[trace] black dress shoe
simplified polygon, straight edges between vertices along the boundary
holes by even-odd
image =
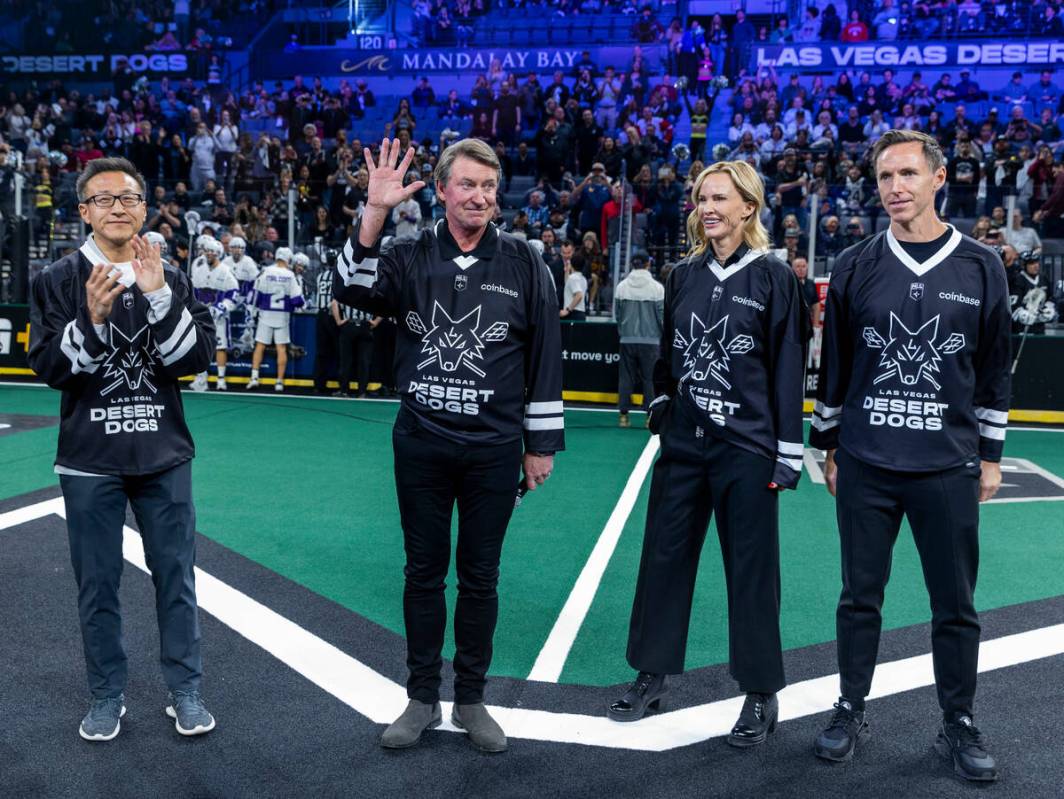
[[[744,748],[755,746],[763,743],[769,734],[775,731],[778,715],[778,700],[776,694],[748,693],[740,715],[726,742],[735,747]]]
[[[666,675],[640,672],[634,682],[620,699],[610,704],[607,710],[607,716],[612,720],[620,722],[634,722],[644,717],[648,709],[661,710],[662,700],[667,692]]]

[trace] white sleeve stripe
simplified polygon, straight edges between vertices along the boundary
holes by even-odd
[[[76,333],[76,339],[84,339],[72,320],[63,332],[61,340],[61,350],[71,362],[71,374],[77,374],[81,372],[92,373],[96,371],[103,354],[97,359],[92,359],[77,345],[74,336],[67,333],[72,330]]]
[[[177,325],[173,333],[167,340],[158,345],[158,349],[161,355],[165,357],[171,351],[184,339],[185,334],[189,327],[193,325],[193,318],[187,307],[182,309],[182,313]]]
[[[163,364],[168,366],[180,360],[192,347],[195,343],[198,335],[196,327],[193,325],[188,328],[188,333],[179,345],[168,355],[161,358]]]
[[[546,402],[530,402],[525,405],[525,409],[526,415],[538,415],[561,414],[564,409],[562,401],[548,401]]]
[[[350,264],[354,259],[354,248],[351,240],[349,237],[341,253],[340,262],[346,264]]]
[[[105,357],[106,353],[101,353],[101,355],[94,358],[88,354],[86,350],[82,349],[78,352],[77,359],[78,365],[84,369],[86,369],[91,365],[101,362]]]
[[[833,428],[839,425],[840,421],[841,420],[835,419],[828,421],[824,421],[821,419],[814,416],[812,420],[812,427],[822,432]]]
[[[376,278],[375,272],[373,275],[357,274],[352,275],[349,277],[344,275],[344,282],[345,286],[349,286],[353,285],[367,288],[371,288],[375,282]]]
[[[801,472],[803,463],[802,460],[789,459],[781,457],[777,457],[777,461],[796,472]]]
[[[523,424],[524,428],[530,431],[555,430],[560,430],[564,429],[564,419],[560,416],[555,417],[541,418],[525,418]]]
[[[980,436],[991,439],[1004,441],[1006,435],[1006,431],[1004,428],[989,426],[991,425],[979,424],[979,430]]]
[[[974,414],[978,419],[995,424],[1007,424],[1008,420],[1008,413],[1004,411],[999,411],[987,408],[976,406],[974,409]]]
[[[670,398],[667,394],[663,394],[655,399],[650,403],[649,408],[652,409],[656,406],[662,403],[666,402],[670,400]]]
[[[800,456],[804,454],[804,447],[802,443],[795,443],[778,440],[777,443],[778,453],[785,455],[798,455]]]
[[[837,406],[831,407],[823,405],[821,401],[816,401],[814,407],[814,413],[818,414],[822,419],[827,419],[840,414],[842,410],[842,406]]]
[[[81,372],[94,373],[105,356],[106,352],[102,353],[94,359],[81,347],[85,337],[77,326],[75,321],[71,321],[64,329],[60,342],[61,350],[71,362],[71,374],[77,374]]]

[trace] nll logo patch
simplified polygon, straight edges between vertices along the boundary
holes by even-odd
[[[913,282],[910,286],[909,296],[915,301],[920,301],[924,293],[924,283],[918,282]]]
[[[152,341],[149,327],[145,325],[131,337],[127,337],[111,322],[110,327],[110,339],[111,351],[103,364],[105,369],[104,378],[116,378],[101,390],[101,396],[105,396],[118,388],[124,383],[129,391],[138,391],[145,388],[156,394],[157,389],[150,380],[154,375],[155,358],[151,354],[155,347]]]
[[[467,288],[468,282],[468,276],[463,274],[455,275],[454,284],[454,289],[457,291],[463,291]]]
[[[714,288],[712,293],[711,302],[719,300],[723,293],[723,287],[719,285]]]
[[[752,337],[745,334],[737,335],[726,344],[728,316],[724,316],[719,322],[708,328],[696,314],[691,314],[690,337],[686,339],[678,329],[674,334],[673,348],[684,350],[684,367],[689,370],[680,378],[681,384],[689,379],[700,383],[712,378],[729,390],[731,385],[723,374],[730,371],[730,357],[747,353],[753,349],[754,343]]]
[[[953,333],[941,342],[937,341],[940,316],[935,316],[914,331],[908,329],[892,310],[890,314],[889,338],[885,339],[874,327],[864,327],[863,338],[869,348],[883,350],[879,364],[884,370],[872,381],[875,385],[895,377],[904,385],[913,386],[924,380],[937,389],[942,388],[933,375],[941,370],[939,364],[943,355],[952,355],[964,348],[966,342],[963,334]]]
[[[452,319],[439,302],[435,300],[431,321],[432,327],[428,328],[414,310],[406,315],[406,323],[411,331],[422,336],[423,352],[430,356],[416,366],[420,371],[435,361],[444,372],[457,372],[462,365],[482,378],[487,374],[474,364],[473,360],[483,360],[482,349],[486,343],[503,341],[508,333],[508,322],[495,322],[480,331],[481,305],[460,318]]]

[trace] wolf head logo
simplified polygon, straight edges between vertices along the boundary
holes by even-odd
[[[426,327],[416,312],[412,311],[406,317],[408,327],[414,332],[422,335],[423,352],[430,356],[418,365],[419,371],[435,361],[444,372],[456,372],[463,366],[481,377],[486,375],[473,361],[483,359],[482,351],[485,343],[504,340],[508,332],[508,323],[496,322],[480,331],[481,305],[458,319],[452,319],[438,301],[434,301],[431,329]]]
[[[890,312],[889,338],[885,339],[874,327],[865,327],[862,337],[870,348],[883,350],[879,363],[883,370],[874,380],[875,384],[894,378],[906,386],[915,386],[923,380],[929,383],[936,389],[942,388],[934,377],[940,370],[940,361],[943,356],[955,354],[965,346],[964,334],[954,333],[941,342],[937,342],[940,318],[937,314],[914,331],[907,328],[895,314]]]
[[[155,359],[152,353],[154,346],[148,326],[144,326],[129,338],[112,323],[110,327],[110,341],[111,351],[103,364],[105,368],[104,378],[115,378],[101,390],[101,396],[106,396],[124,383],[129,391],[150,390],[153,394],[158,391],[151,381],[154,374]]]
[[[697,383],[702,383],[711,378],[730,390],[731,384],[724,375],[730,371],[730,359],[732,354],[744,354],[753,348],[753,339],[748,335],[738,335],[725,345],[729,315],[725,316],[714,325],[707,327],[695,313],[691,317],[689,338],[684,336],[678,329],[675,333],[673,347],[683,351],[684,361],[683,365],[688,371],[679,379],[683,382],[689,379]]]

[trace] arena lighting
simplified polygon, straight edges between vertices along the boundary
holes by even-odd
[[[356,34],[361,33],[357,22],[358,6],[358,0],[348,0],[348,12],[349,34]]]

